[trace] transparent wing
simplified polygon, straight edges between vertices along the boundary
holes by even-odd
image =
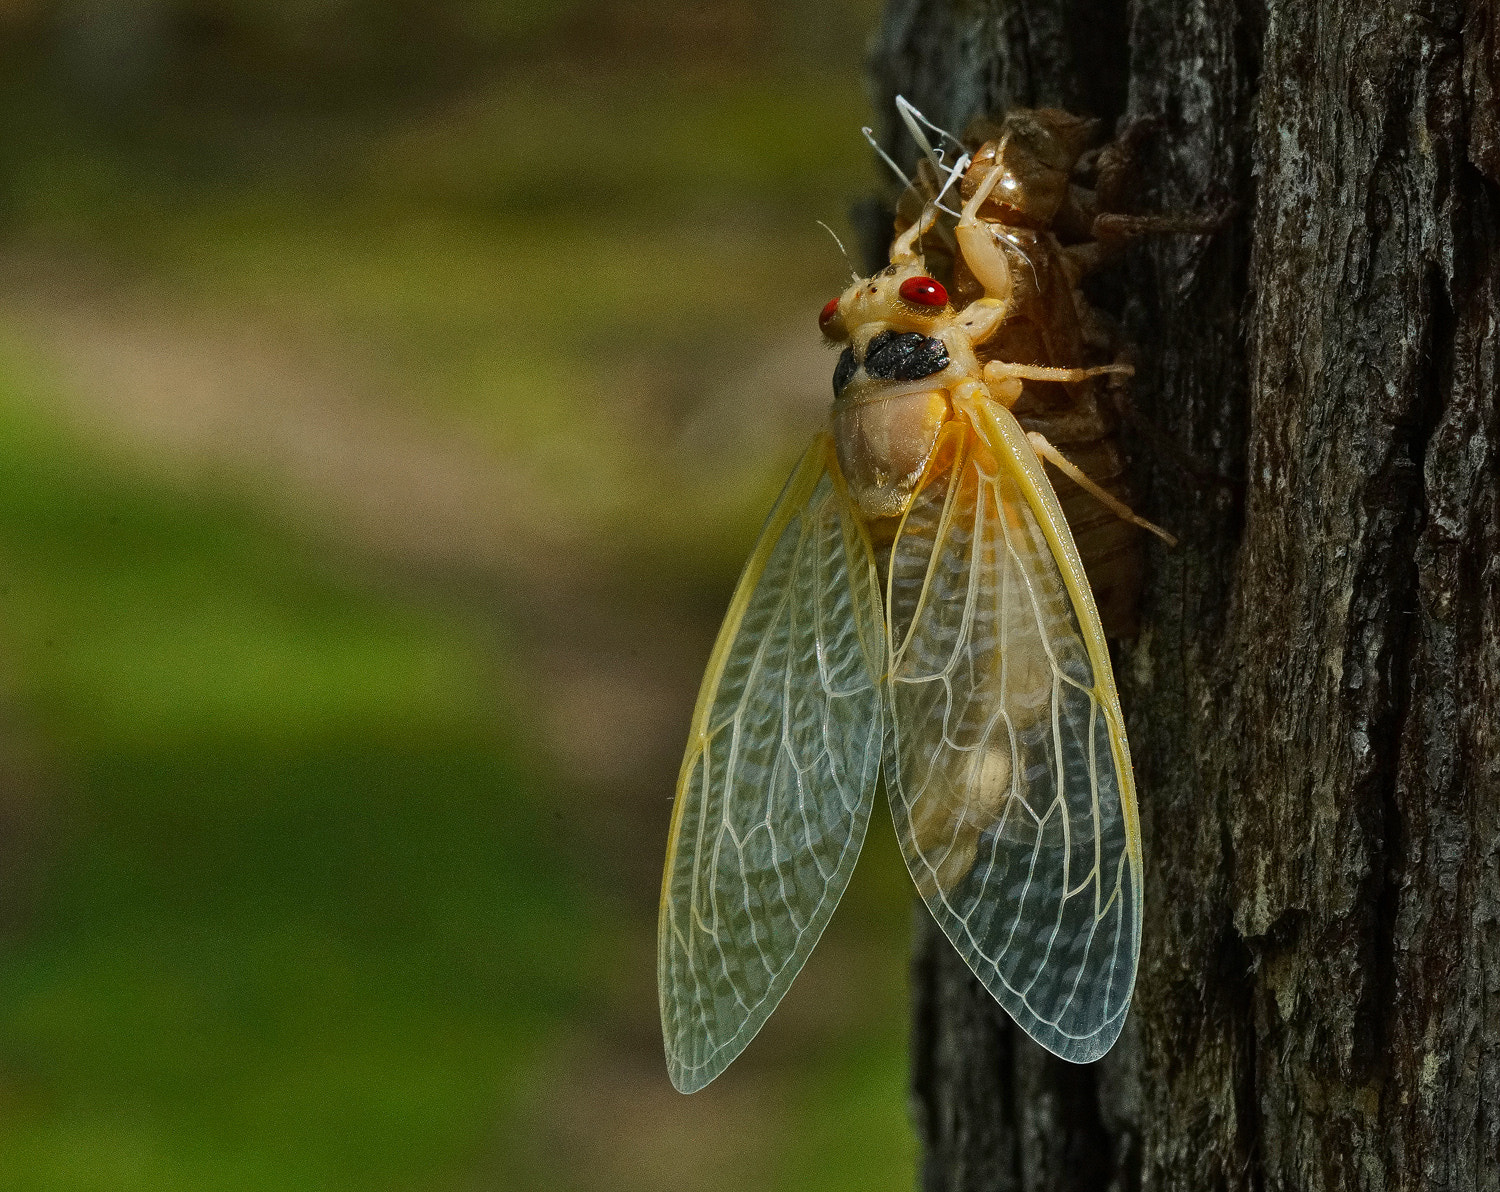
[[[668,847],[659,924],[659,996],[669,1074],[679,1091],[693,1092],[715,1078],[748,1044],[799,972],[842,895],[864,839],[880,762],[883,706],[879,683],[885,642],[879,588],[870,548],[829,468],[831,443],[821,435],[784,489],[736,591],[704,679],[679,782]]]
[[[917,495],[893,546],[888,598],[891,624],[886,780],[901,845],[917,887],[940,925],[990,992],[1037,1042],[1064,1059],[1085,1063],[1104,1054],[1118,1036],[1130,1001],[1139,953],[1141,880],[1139,836],[1129,758],[1103,634],[1066,523],[1024,435],[1006,410],[985,405],[946,426],[930,481]]]

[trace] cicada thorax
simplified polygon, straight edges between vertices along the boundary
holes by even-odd
[[[834,375],[833,435],[841,472],[860,515],[868,522],[886,522],[902,514],[933,453],[939,430],[954,412],[947,388],[936,379],[950,370],[951,360],[944,341],[918,332],[879,327],[858,335],[842,354]]]

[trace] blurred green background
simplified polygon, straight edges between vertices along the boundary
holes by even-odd
[[[475,0],[3,0],[0,21],[0,1186],[8,1190],[895,1189],[912,1185],[915,1153],[905,1107],[905,950],[911,898],[884,816],[830,932],[791,996],[738,1065],[691,1100],[670,1090],[661,1057],[654,993],[654,907],[672,786],[701,664],[761,515],[826,402],[831,359],[817,341],[815,314],[848,273],[818,218],[843,231],[850,201],[871,186],[860,58],[878,15],[874,0],[486,4]]]

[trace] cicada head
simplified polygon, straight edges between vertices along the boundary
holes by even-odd
[[[920,259],[892,265],[873,276],[857,281],[825,306],[819,317],[820,327],[828,340],[846,345],[834,370],[834,397],[844,400],[851,385],[914,382],[947,369],[952,355],[942,333],[954,322],[954,310],[945,284],[925,272]],[[902,346],[894,354],[888,347],[894,343]]]
[[[927,334],[940,327],[952,313],[947,286],[926,272],[920,259],[902,264],[893,264],[875,275],[855,281],[837,298],[829,301],[819,316],[819,325],[826,338],[834,342],[848,342],[860,347],[881,330],[894,330]]]
[[[954,308],[944,283],[929,273],[919,246],[920,236],[932,227],[937,211],[931,203],[922,219],[897,238],[890,254],[891,265],[872,276],[854,281],[838,298],[830,300],[819,315],[819,326],[828,340],[849,343],[855,357],[862,357],[871,339],[885,331],[932,336],[952,322]]]

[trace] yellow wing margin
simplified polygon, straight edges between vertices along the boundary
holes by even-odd
[[[889,620],[885,776],[900,841],[914,880],[937,921],[982,982],[1033,1039],[1064,1059],[1083,1063],[1100,1057],[1116,1040],[1128,1009],[1138,963],[1142,890],[1139,828],[1128,750],[1103,632],[1074,542],[1040,465],[1012,414],[990,401],[958,402],[960,416],[944,427],[930,472],[914,498],[893,544],[887,594]]]
[[[853,513],[825,433],[817,438],[783,489],[741,578],[706,670],[678,783],[663,879],[658,936],[659,998],[669,1076],[680,1091],[694,1092],[716,1077],[748,1044],[800,971],[844,891],[864,838],[880,764],[884,635],[878,579],[868,538]]]

